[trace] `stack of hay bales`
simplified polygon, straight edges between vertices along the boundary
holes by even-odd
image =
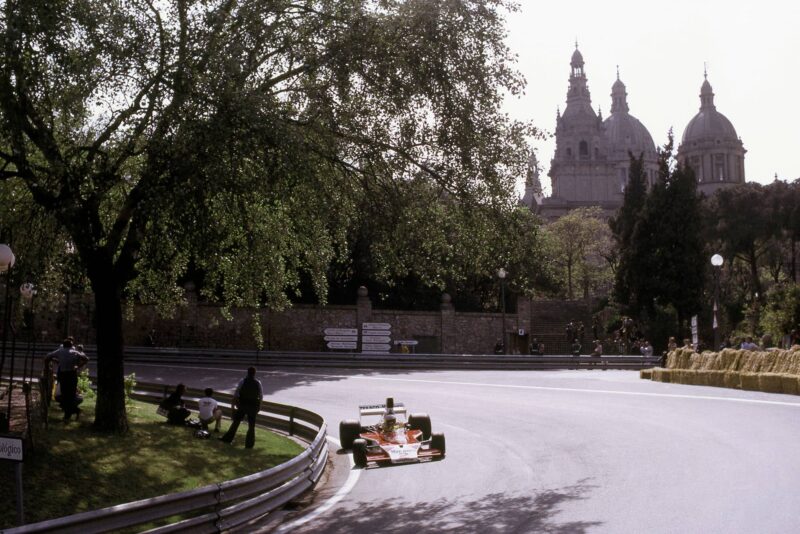
[[[665,368],[646,369],[641,371],[641,378],[664,382],[722,387],[787,394],[800,394],[800,346],[794,346],[788,350],[753,351],[732,349],[725,349],[717,353],[708,351],[699,354],[690,349],[680,348],[673,351],[668,354]]]

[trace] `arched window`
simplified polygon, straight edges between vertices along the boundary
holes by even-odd
[[[582,158],[588,158],[589,155],[588,144],[586,141],[580,141],[579,148],[579,157]]]

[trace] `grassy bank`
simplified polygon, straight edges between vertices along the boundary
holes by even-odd
[[[656,368],[641,371],[641,378],[664,382],[721,387],[776,393],[800,395],[800,346],[794,346],[791,350],[753,351],[726,349],[716,353],[706,352],[699,354],[687,349],[678,349],[670,353],[667,358],[666,368]]]
[[[255,473],[288,460],[303,451],[302,446],[284,437],[258,428],[254,449],[244,449],[243,444],[247,426],[243,423],[232,446],[215,439],[220,434],[213,434],[211,439],[195,439],[193,429],[166,425],[152,404],[133,402],[129,410],[130,433],[123,437],[98,433],[91,428],[94,412],[93,399],[86,399],[80,422],[62,423],[60,409],[50,409],[49,429],[36,432],[36,452],[27,455],[23,468],[26,522],[34,522],[190,489]],[[0,465],[0,528],[14,526],[16,517],[13,464],[3,461]],[[222,431],[226,431],[229,421],[223,420]]]

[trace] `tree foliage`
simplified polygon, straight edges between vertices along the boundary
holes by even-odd
[[[590,293],[610,280],[610,266],[607,260],[607,252],[611,247],[611,233],[608,226],[602,219],[602,210],[598,207],[574,209],[547,226],[546,230],[551,242],[550,250],[555,267],[566,291],[567,298],[571,299],[575,298],[575,285],[581,288],[583,297],[588,297]]]
[[[527,151],[523,140],[534,130],[499,113],[503,93],[519,94],[523,86],[504,41],[503,14],[515,5],[499,0],[415,1],[247,0],[166,1],[28,0],[5,2],[0,23],[2,58],[0,69],[0,178],[22,184],[30,198],[72,243],[94,291],[98,320],[98,406],[95,424],[102,429],[125,430],[122,360],[121,303],[123,298],[178,302],[182,295],[175,281],[190,269],[202,273],[204,295],[232,305],[267,304],[278,309],[288,303],[287,289],[298,288],[304,276],[320,299],[325,300],[328,266],[347,249],[350,224],[367,204],[375,217],[392,217],[396,196],[417,188],[434,206],[416,206],[401,238],[382,229],[370,237],[378,275],[389,277],[413,269],[427,283],[440,283],[446,276],[428,248],[435,245],[413,225],[441,208],[439,201],[464,203],[482,213],[511,213],[514,178],[523,174]],[[453,213],[446,209],[439,214],[446,226]]]
[[[672,134],[666,146],[659,151],[659,178],[648,193],[639,217],[630,236],[629,248],[621,257],[619,270],[626,273],[625,287],[618,286],[617,293],[628,296],[629,307],[634,315],[640,316],[644,313],[651,317],[655,314],[657,306],[663,307],[671,305],[676,310],[680,323],[701,309],[707,268],[701,198],[698,194],[695,176],[690,168],[674,165]]]

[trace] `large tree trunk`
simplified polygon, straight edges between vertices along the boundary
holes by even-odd
[[[104,269],[91,279],[95,297],[97,323],[97,399],[94,426],[100,430],[121,433],[127,432],[128,424],[125,406],[124,377],[124,344],[122,328],[122,309],[120,284],[114,279],[110,269]]]

